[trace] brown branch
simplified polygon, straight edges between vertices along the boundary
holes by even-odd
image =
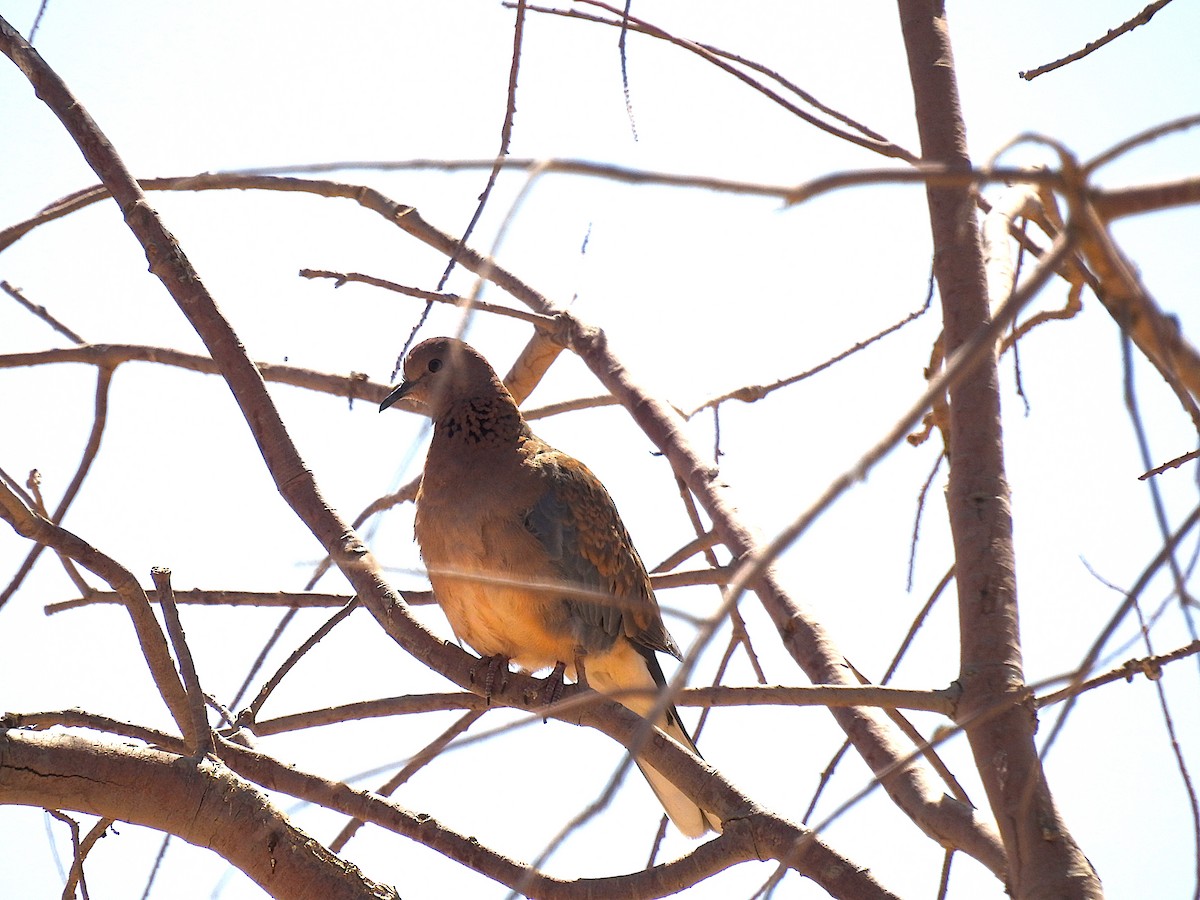
[[[1082,253],[1100,283],[1096,295],[1117,324],[1128,333],[1133,342],[1171,388],[1199,432],[1200,426],[1200,352],[1185,339],[1175,318],[1164,313],[1145,289],[1135,269],[1125,258],[1116,245],[1105,223],[1090,203],[1082,203],[1079,217]]]
[[[73,862],[63,893],[63,900],[75,900],[76,894],[76,888],[82,881],[86,900],[86,882],[83,878],[82,861],[80,854],[80,843],[79,824],[76,820],[56,809],[47,809],[46,811],[51,817],[67,826],[71,838]]]
[[[718,537],[714,531],[704,531],[673,553],[651,570],[652,574],[669,572],[696,554],[708,551],[720,541]],[[711,564],[715,564],[716,560],[715,556],[709,556],[705,553]]]
[[[351,200],[381,216],[391,224],[447,256],[455,252],[457,239],[425,222],[413,207],[394,201],[372,188],[335,182],[255,175],[218,174],[205,173],[182,177],[145,179],[134,182],[126,171],[130,184],[121,193],[125,199],[147,191],[261,190],[304,193],[325,197]],[[108,189],[101,184],[63,198],[30,219],[0,231],[0,252],[37,227],[110,197]],[[466,248],[459,254],[458,263],[535,309],[548,303],[541,294],[492,260]]]
[[[466,247],[467,242],[482,215],[502,167],[502,158],[507,155],[511,141],[513,124],[516,110],[516,94],[526,13],[526,0],[518,0],[515,15],[512,57],[506,96],[506,109],[501,129],[500,144],[495,161],[485,186],[478,198],[478,203],[466,228],[456,242],[453,251],[449,253],[447,265],[437,285],[438,292],[443,289]],[[401,355],[405,352],[424,320],[423,315],[409,338]],[[430,310],[427,303],[426,314]]]
[[[1166,462],[1138,476],[1138,479],[1143,481],[1163,473],[1168,470],[1177,468],[1189,461],[1200,458],[1200,450],[1194,450]]]
[[[77,495],[97,456],[107,421],[108,399],[114,367],[102,365],[97,373],[93,423],[78,467],[49,521],[54,524],[59,524]],[[39,543],[30,550],[18,571],[0,596],[0,609],[15,594],[40,555],[43,546]]]
[[[65,348],[7,354],[0,355],[0,369],[61,363],[86,363],[104,369],[114,369],[122,363],[136,361],[160,364],[205,374],[220,374],[219,365],[210,357],[196,355],[173,349],[140,345],[98,344]],[[364,374],[352,373],[348,376],[330,375],[307,369],[258,361],[256,367],[265,381],[293,386],[350,399],[362,399],[376,404],[386,396],[390,389],[389,385],[369,381]]]
[[[374,792],[380,796],[389,797],[403,784],[434,759],[456,738],[467,730],[476,721],[485,714],[486,709],[475,709],[460,717],[448,728],[409,760],[398,772],[383,785]],[[330,850],[339,853],[365,822],[356,817],[348,822],[330,844]]]
[[[930,290],[922,307],[882,330],[842,351],[833,357],[807,370],[765,385],[746,385],[708,400],[685,414],[685,418],[690,419],[704,409],[715,407],[728,400],[737,400],[748,403],[756,402],[774,391],[797,383],[814,376],[866,348],[885,337],[901,329],[921,316],[930,308],[932,300],[932,290]]]
[[[619,405],[618,401],[610,395],[602,395],[557,402],[533,409],[522,411],[525,419],[530,421],[575,411]]]
[[[166,640],[141,586],[128,570],[75,535],[29,510],[6,485],[0,484],[0,519],[7,521],[16,533],[71,558],[112,586],[120,596],[128,612],[146,663],[162,698],[178,726],[183,730],[190,719],[188,700],[173,663]]]
[[[212,751],[212,734],[208,724],[204,695],[200,686],[194,663],[179,616],[170,580],[171,569],[156,567],[151,572],[166,626],[178,664],[178,669],[187,697],[190,717],[181,723],[185,742],[193,755],[202,756]]]
[[[788,206],[800,204],[827,193],[845,188],[884,184],[923,184],[928,187],[953,187],[979,185],[991,183],[1027,182],[1057,187],[1063,184],[1061,173],[1048,170],[1010,167],[958,168],[927,160],[908,168],[868,169],[831,173],[793,187],[787,199]]]
[[[300,660],[308,652],[359,606],[357,598],[352,598],[323,624],[291,654],[262,687],[247,708],[244,714],[238,717],[238,724],[243,726],[254,721],[265,702],[286,675]]]
[[[311,279],[325,278],[335,280],[334,288],[340,288],[346,283],[353,282],[362,283],[420,299],[463,307],[469,306],[472,310],[513,318],[526,322],[541,330],[553,330],[555,326],[553,319],[523,310],[500,306],[450,293],[422,290],[360,273],[346,273],[309,269],[299,270],[300,277]]]
[[[7,281],[0,281],[0,290],[2,290],[37,317],[44,321],[56,331],[76,343],[81,344],[85,343],[84,339],[75,332],[59,321],[42,306],[34,304],[25,297],[21,291],[14,287]]]
[[[352,599],[351,595],[313,592],[218,590],[189,589],[174,592],[175,601],[183,605],[286,608],[303,608],[307,609],[343,607]],[[700,569],[651,575],[651,580],[656,590],[711,584],[721,585],[729,582],[733,569],[719,566],[714,569]],[[43,609],[47,616],[92,605],[119,604],[124,602],[118,593],[106,591],[92,591],[87,596],[47,604]],[[436,602],[431,591],[400,591],[401,598],[410,606],[432,605]],[[147,598],[153,603],[159,602],[157,591],[145,591]]]
[[[343,607],[352,599],[350,595],[309,592],[264,592],[229,590],[210,590],[193,589],[174,592],[176,603],[188,605],[213,606],[319,608]],[[96,604],[110,604],[123,602],[117,593],[96,590],[88,596],[48,604],[43,608],[46,616]],[[428,591],[400,592],[406,603],[410,605],[430,605],[435,602],[432,593]],[[147,598],[153,603],[159,600],[157,591],[146,591]]]
[[[902,689],[885,686],[856,685],[766,686],[716,686],[685,689],[676,697],[676,706],[701,708],[763,706],[827,706],[833,708],[868,706],[891,709],[909,709],[953,716],[958,689],[926,690]],[[251,731],[260,737],[363,719],[458,710],[484,710],[490,707],[486,699],[474,693],[436,693],[383,698],[289,714],[248,724]]]
[[[1161,677],[1163,667],[1172,662],[1200,654],[1200,640],[1194,640],[1188,644],[1167,653],[1140,658],[1131,659],[1103,674],[1083,681],[1074,681],[1062,689],[1037,697],[1036,704],[1039,709],[1071,699],[1096,688],[1118,681],[1132,682],[1137,675],[1141,675],[1154,682]]]
[[[266,787],[301,798],[417,840],[436,851],[510,887],[520,886],[529,896],[589,900],[598,896],[661,897],[679,891],[739,862],[760,858],[788,859],[792,866],[812,878],[834,896],[891,897],[869,874],[830,853],[818,837],[806,832],[798,845],[795,826],[761,813],[726,823],[725,834],[702,845],[681,860],[636,873],[613,877],[563,880],[537,872],[482,846],[478,840],[453,832],[431,816],[414,814],[370,792],[360,791],[278,763],[271,758],[228,742],[222,742],[221,755],[236,772]]]
[[[1131,135],[1086,162],[1082,167],[1082,172],[1090,177],[1099,168],[1139,147],[1143,146],[1169,134],[1180,132],[1200,125],[1200,114],[1192,114],[1161,123]]]
[[[948,505],[959,599],[962,694],[956,719],[966,725],[968,741],[1004,842],[1008,864],[1007,885],[1014,896],[1100,897],[1102,892],[1095,873],[1063,822],[1049,791],[1033,739],[1035,720],[1025,706],[1008,486],[1005,477],[997,363],[993,355],[950,390]],[[899,0],[900,15],[923,158],[961,172],[971,170],[945,9],[941,0]],[[947,358],[972,342],[980,329],[996,322],[989,306],[973,191],[964,186],[934,186],[927,186],[936,275],[943,304],[944,335]],[[993,763],[998,757],[1006,760],[1002,770]]]
[[[886,704],[879,704],[889,718],[909,739],[947,787],[954,798],[965,804],[973,805],[965,790],[936,750],[932,742],[926,740],[917,728],[900,712],[900,708],[909,708],[907,699],[904,703]],[[957,684],[945,693],[952,711],[946,714],[953,716],[953,708],[956,704],[958,693]],[[852,664],[847,661],[855,676],[863,686],[870,686],[869,680]],[[893,688],[883,688],[887,691],[898,690]]]
[[[776,198],[785,198],[791,190],[791,186],[774,185],[703,176],[644,170],[580,159],[552,158],[543,160],[508,156],[500,161],[502,170],[536,170],[543,174],[561,174],[591,177],[632,185],[649,185],[701,189],[715,192]],[[344,161],[325,163],[307,163],[231,170],[222,174],[255,176],[287,173],[308,175],[361,170],[388,172],[414,170],[460,171],[492,168],[497,160],[489,158],[484,160],[472,159],[418,159],[399,161]]]
[[[72,728],[84,728],[108,734],[129,738],[183,756],[188,755],[189,750],[181,738],[160,730],[77,709],[33,712],[5,712],[0,720],[0,725],[7,728],[34,730],[43,730],[55,727]]]
[[[331,900],[384,900],[398,897],[393,890],[366,878],[357,868],[333,856],[315,840],[297,829],[269,803],[263,792],[211,758],[200,765],[182,764],[179,756],[160,749],[96,740],[82,735],[11,730],[0,731],[0,803],[77,809],[83,812],[153,828],[214,851],[242,871],[274,898],[322,897]]]
[[[1170,536],[1141,573],[1105,626],[1089,648],[1076,670],[1070,688],[1076,687],[1085,680],[1106,645],[1121,623],[1133,608],[1139,597],[1162,566],[1171,559],[1176,547],[1200,522],[1200,506],[1197,506]],[[1065,704],[1044,742],[1042,753],[1047,755],[1075,705],[1075,696],[1068,696]]]
[[[51,515],[46,506],[44,497],[41,491],[41,474],[36,470],[32,470],[26,484],[32,496],[31,506],[39,515],[50,520]],[[80,592],[83,597],[91,596],[94,590],[83,577],[72,560],[60,554],[56,554],[68,577]],[[23,500],[26,495],[22,494]]]
[[[108,828],[114,824],[114,819],[102,817],[92,827],[82,841],[77,840],[74,857],[68,879],[63,890],[62,897],[66,900],[75,900],[77,885],[83,888],[84,900],[87,900],[87,892],[83,869],[83,862],[97,841],[106,835]],[[78,838],[76,829],[74,837]]]
[[[577,19],[639,32],[665,41],[695,54],[716,67],[733,76],[788,111],[817,128],[833,136],[886,156],[916,162],[915,155],[848,117],[817,101],[815,97],[766,67],[708,45],[675,36],[658,27],[604,3],[593,0],[580,0],[590,5],[598,7],[620,18],[610,19],[586,14],[576,10],[564,10],[535,6],[528,7],[531,11]],[[809,113],[757,80],[738,69],[731,62],[738,63],[768,76],[815,108],[859,132],[858,134],[844,130]]]
[[[262,737],[356,720],[391,716],[462,710],[484,710],[489,708],[488,700],[480,695],[464,692],[411,695],[358,702],[332,707],[290,714],[255,722],[247,726],[254,734]]]
[[[1134,17],[1117,27],[1106,32],[1104,36],[1087,44],[1083,48],[1064,57],[1031,70],[1018,72],[1019,76],[1027,82],[1041,75],[1065,66],[1084,57],[1128,32],[1141,25],[1148,23],[1157,12],[1168,4],[1172,0],[1155,0]]]

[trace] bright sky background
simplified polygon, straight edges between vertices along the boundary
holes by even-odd
[[[55,0],[35,41],[139,177],[328,161],[487,158],[499,147],[514,15],[495,2],[100,4]],[[683,409],[745,383],[770,381],[814,366],[922,305],[931,249],[920,188],[854,189],[784,211],[776,200],[549,175],[534,185],[497,254],[502,263],[549,297],[604,328],[636,377]],[[1004,365],[1007,460],[1013,489],[1027,679],[1035,682],[1076,665],[1121,598],[1087,571],[1128,588],[1161,544],[1123,399],[1118,330],[1090,294],[1082,315],[1035,332],[1020,350],[1029,417]],[[276,494],[228,392],[217,379],[136,363],[117,371],[101,454],[65,524],[148,581],[152,565],[172,567],[177,588],[300,589],[320,551]],[[631,33],[628,63],[636,142],[626,112],[614,29],[531,14],[526,29],[512,155],[573,158],[781,185],[888,161],[822,134],[686,52]],[[445,260],[351,203],[294,194],[150,195],[255,359],[387,380],[419,304],[354,284],[341,289],[295,277],[301,267],[356,271],[433,289]],[[1198,111],[1200,7],[1182,2],[1085,60],[1027,83],[1016,75],[1092,41],[1139,10],[1141,2],[950,3],[950,20],[972,154],[981,162],[1021,132],[1048,134],[1086,158],[1151,125]],[[1139,679],[1086,697],[1046,765],[1065,819],[1114,897],[1191,897],[1196,881],[1192,821],[1151,684]],[[769,536],[800,513],[909,407],[939,326],[936,310],[870,352],[756,405],[723,407],[721,469],[747,519]],[[904,588],[916,496],[938,450],[900,447],[780,561],[785,578],[861,670],[876,679],[950,560],[939,476],[925,513],[912,593]],[[894,3],[670,3],[641,0],[632,12],[666,28],[771,66],[820,98],[915,152],[919,144]],[[601,735],[551,722],[450,754],[403,788],[396,799],[517,858],[530,859],[606,782],[622,751]],[[75,596],[57,563],[44,555],[23,590],[0,613],[0,710],[82,709],[167,728],[122,612],[108,607],[43,617],[42,604]],[[139,343],[202,350],[110,203],[46,226],[0,255],[0,275],[94,343]],[[420,469],[421,420],[279,386],[271,391],[328,500],[347,518]],[[716,710],[700,742],[703,753],[750,795],[799,818],[841,736],[824,710]],[[666,466],[621,411],[609,409],[539,421],[541,435],[587,462],[609,486],[648,564],[658,563],[690,536]],[[91,423],[95,373],[87,366],[0,370],[0,466],[19,479],[37,467],[52,506],[70,480]],[[0,228],[97,179],[15,66],[0,66]],[[359,611],[298,668],[263,711],[272,714],[448,686],[413,664]],[[1195,343],[1200,334],[1198,213],[1192,208],[1120,223],[1114,232],[1159,301]],[[903,897],[935,897],[941,854],[887,801],[873,795],[826,836]],[[450,715],[345,725],[265,742],[284,760],[338,778],[404,759],[451,723]],[[660,812],[635,775],[610,808],[552,857],[550,871],[598,876],[643,866]],[[404,898],[503,897],[505,890],[396,836],[368,828],[345,851],[373,879],[396,884]],[[205,689],[229,702],[278,613],[183,610]],[[345,172],[328,177],[375,186],[452,234],[466,226],[487,173]],[[0,855],[6,896],[44,896],[56,877],[41,810],[0,808]],[[88,858],[94,897],[140,895],[159,838],[121,825]],[[212,854],[173,841],[153,897],[263,896]],[[949,596],[928,622],[894,684],[942,688],[957,675],[957,623]],[[1156,464],[1194,449],[1197,436],[1155,373],[1139,364],[1136,377]],[[1117,186],[1197,174],[1197,135],[1173,136],[1103,170],[1099,183]],[[422,587],[409,510],[398,509],[374,529],[371,543],[402,589]],[[1171,666],[1164,683],[1193,777],[1200,768],[1196,663]],[[0,296],[0,354],[64,345],[65,340]],[[805,684],[752,597],[743,605],[770,683]],[[529,335],[526,325],[479,319],[469,338],[504,371]],[[529,405],[598,392],[585,368],[564,354]],[[766,864],[741,866],[704,883],[691,897],[747,897],[773,870]],[[663,593],[669,628],[686,649],[693,632],[672,608],[703,614],[717,601],[713,589]],[[526,176],[503,175],[472,244],[486,251]],[[954,863],[951,897],[1002,898],[1001,886],[961,854]],[[1194,463],[1159,479],[1172,524],[1195,504]],[[847,759],[817,812],[820,818],[868,782],[865,766]],[[1189,640],[1173,602],[1153,634],[1156,653]],[[977,804],[986,803],[961,739],[945,755]],[[23,540],[0,532],[0,581],[6,582],[28,551]],[[324,842],[341,827],[334,816],[299,810],[297,823]],[[37,2],[0,0],[0,15],[27,34]],[[1128,622],[1107,664],[1146,653]],[[284,639],[285,654],[329,615],[306,613]],[[688,426],[700,447],[712,447],[712,417],[703,413]],[[453,331],[455,313],[437,309],[424,335]],[[824,896],[792,875],[778,896]],[[704,655],[696,683],[710,679],[724,642]],[[1005,160],[1055,162],[1046,152],[1019,148]],[[726,682],[752,684],[750,667],[739,657]],[[1153,610],[1171,593],[1161,578],[1146,595]],[[1066,291],[1055,284],[1036,308],[1061,306]],[[420,618],[449,637],[442,615],[423,608]],[[466,293],[474,279],[460,270],[447,287]],[[672,832],[668,856],[689,846]],[[49,827],[64,855],[64,828]]]

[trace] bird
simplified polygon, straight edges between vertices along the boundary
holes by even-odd
[[[465,341],[440,336],[420,342],[404,359],[402,380],[379,405],[381,412],[404,398],[424,408],[433,421],[433,434],[416,500],[415,533],[436,599],[458,639],[507,674],[509,662],[530,673],[553,667],[560,691],[563,675],[613,698],[645,719],[655,712],[657,692],[667,685],[657,653],[683,658],[663,622],[647,571],[607,489],[584,464],[535,436],[512,396],[486,359]],[[692,839],[722,828],[718,818],[692,801],[659,771],[635,756],[636,762],[674,825]],[[700,756],[673,704],[659,711],[653,723],[682,746]],[[485,694],[493,690],[489,674]]]

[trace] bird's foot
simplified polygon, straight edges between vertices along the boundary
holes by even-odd
[[[583,647],[576,647],[575,652],[575,660],[576,682],[580,687],[585,689],[589,688],[586,672],[585,662],[586,652]]]
[[[543,707],[549,707],[556,703],[561,697],[565,686],[565,673],[566,663],[558,661],[551,672],[544,680],[543,686],[539,692]],[[543,725],[549,720],[543,717]]]
[[[551,672],[544,680],[544,684],[540,692],[540,698],[545,706],[551,706],[561,698],[565,683],[565,662],[558,661]]]
[[[483,657],[472,666],[470,677],[471,683],[481,685],[484,696],[489,703],[494,693],[502,693],[507,687],[509,672],[509,658],[502,654],[496,654],[491,656]]]

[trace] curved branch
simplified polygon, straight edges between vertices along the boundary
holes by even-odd
[[[834,896],[877,898],[892,897],[872,876],[832,853],[813,833],[761,812],[754,812],[740,820],[726,822],[724,833],[677,861],[627,875],[597,878],[564,880],[533,871],[506,856],[484,849],[476,839],[453,832],[431,817],[414,814],[368,791],[359,791],[280,764],[266,756],[224,740],[219,750],[233,770],[268,788],[298,797],[412,838],[446,856],[532,897],[552,897],[556,900],[592,900],[596,897],[650,898],[671,895],[739,862],[763,858],[764,852],[810,877]]]
[[[34,732],[7,729],[0,733],[0,803],[69,809],[141,825],[175,835],[201,848],[212,849],[250,877],[271,896],[290,900],[328,898],[332,900],[377,900],[398,897],[394,891],[367,878],[354,866],[343,861],[294,826],[268,802],[263,792],[211,759],[185,765],[186,759],[159,749],[103,742],[73,734]]]
[[[26,508],[19,498],[0,482],[0,518],[9,523],[16,533],[72,559],[111,585],[121,598],[131,619],[139,645],[160,695],[178,726],[185,732],[191,717],[188,700],[168,648],[166,638],[155,617],[142,587],[128,570],[77,536]]]

